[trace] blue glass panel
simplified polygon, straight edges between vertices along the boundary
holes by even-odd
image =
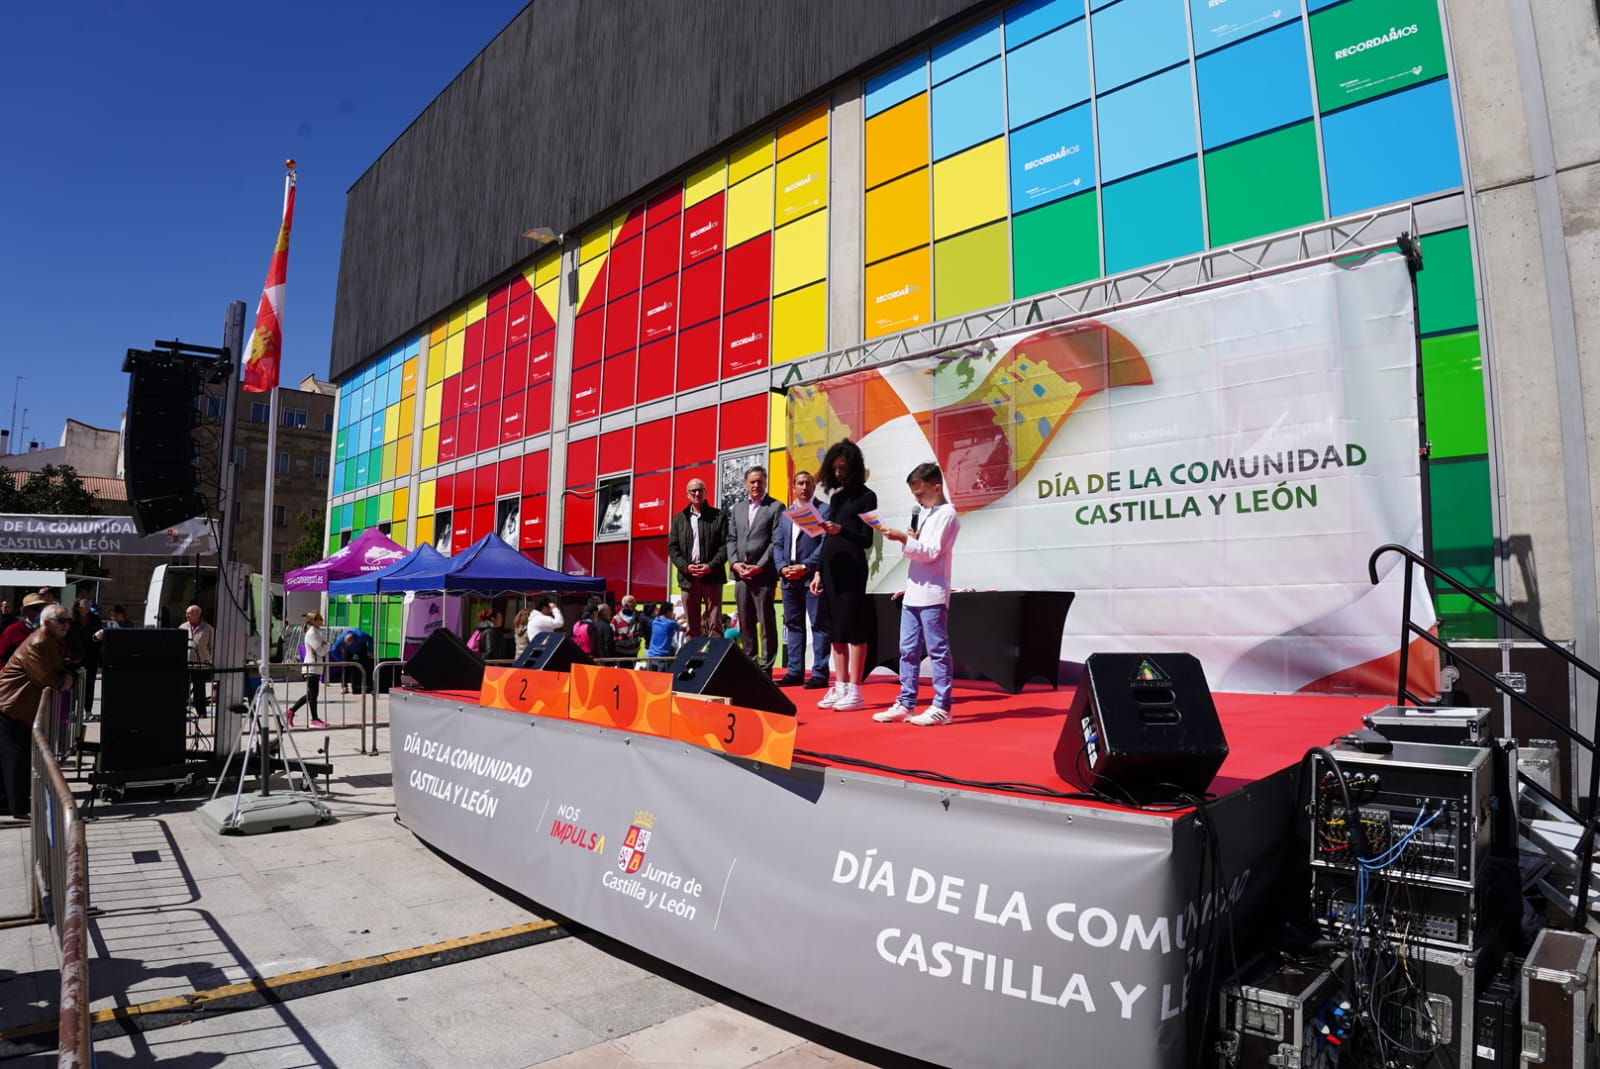
[[[1004,32],[1006,47],[1013,48],[1070,22],[1084,17],[1085,11],[1083,0],[1028,0],[1007,9],[1004,15]]]
[[[998,56],[1001,50],[1000,20],[996,17],[985,21],[954,37],[931,48],[931,69],[933,82],[937,84]]]
[[[1197,160],[1188,160],[1103,188],[1106,270],[1112,274],[1197,252],[1203,243]]]
[[[410,341],[405,347],[403,355],[404,359],[410,359],[419,356],[421,351],[421,338],[418,336]]]
[[[933,88],[931,104],[932,154],[936,160],[996,137],[1004,131],[1004,102],[1000,61],[996,59],[978,68]]]
[[[354,488],[361,488],[369,483],[369,464],[368,459],[371,453],[362,453],[354,462],[355,467],[354,474]]]
[[[1302,27],[1298,21],[1198,60],[1197,70],[1203,146],[1209,149],[1307,118],[1312,114],[1310,81]]]
[[[1087,21],[1080,20],[1073,25],[1033,41],[1008,53],[1006,60],[1009,123],[1015,128],[1088,99],[1090,95],[1089,61],[1086,34]]]
[[[1191,23],[1195,52],[1199,55],[1228,43],[1266,30],[1284,21],[1299,18],[1299,5],[1284,4],[1284,0],[1189,0]]]
[[[1189,55],[1188,29],[1183,0],[1122,0],[1091,16],[1096,93],[1104,93],[1150,73],[1187,60]]]
[[[1009,141],[1010,161],[1011,208],[1014,213],[1092,188],[1095,182],[1094,148],[1090,106],[1082,105],[1012,133]]]
[[[1344,214],[1462,185],[1448,82],[1441,80],[1323,116],[1322,125],[1331,214]]]
[[[865,105],[865,115],[869,117],[906,100],[926,90],[928,85],[926,58],[924,54],[919,54],[911,59],[889,70],[866,80]]]
[[[1106,182],[1196,153],[1196,139],[1190,73],[1186,66],[1138,83],[1097,99],[1102,182]]]
[[[1307,6],[1309,11],[1315,11],[1330,6],[1342,0],[1308,0]]]
[[[397,404],[401,399],[403,381],[403,361],[396,360],[387,377],[388,381],[387,392],[387,405]]]
[[[372,418],[370,443],[369,448],[377,449],[383,445],[386,411],[380,409]]]

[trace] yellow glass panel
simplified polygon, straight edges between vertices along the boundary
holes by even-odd
[[[805,148],[823,140],[828,134],[829,106],[824,102],[800,117],[780,126],[777,132],[777,158],[782,160]]]
[[[411,546],[414,548],[423,544],[431,544],[433,540],[433,531],[434,523],[431,511],[425,516],[419,515],[416,526],[416,542]]]
[[[530,284],[537,287],[553,281],[559,277],[560,267],[560,256],[558,252],[546,252],[534,265]]]
[[[938,239],[1004,217],[1008,212],[1007,159],[1004,139],[997,139],[936,163],[933,168],[934,206],[934,238]]]
[[[457,334],[464,330],[466,323],[466,310],[465,306],[450,312],[447,333],[451,335]]]
[[[439,345],[444,339],[447,333],[448,319],[441,319],[432,326],[430,332],[428,340],[430,345]]]
[[[909,170],[926,165],[930,158],[929,136],[928,98],[925,92],[866,120],[864,133],[865,185],[869,189]]]
[[[771,350],[772,363],[777,363],[821,352],[827,348],[827,326],[828,322],[827,287],[825,283],[818,283],[806,288],[774,298]]]
[[[473,298],[468,304],[466,320],[466,324],[470,325],[480,321],[486,316],[487,294]]]
[[[537,270],[537,266],[531,266],[523,270],[522,275],[530,289],[535,288],[536,284]]]
[[[558,320],[558,304],[560,292],[559,282],[554,280],[538,287],[535,293],[535,297],[549,315],[552,321]]]
[[[401,391],[402,398],[410,398],[416,394],[418,369],[420,364],[420,357],[413,357],[406,360],[403,365]]]
[[[604,253],[609,249],[610,241],[610,224],[596,228],[580,238],[579,251],[580,262],[590,260]]]
[[[925,168],[871,190],[865,194],[865,227],[864,244],[865,262],[872,263],[914,247],[929,244],[929,178]]]
[[[628,219],[628,213],[623,213],[613,218],[610,224],[610,240],[613,245],[619,240],[621,231]]]
[[[713,196],[727,187],[726,160],[718,160],[689,176],[685,183],[684,200],[685,208]]]
[[[604,257],[579,263],[578,276],[579,282],[577,306],[581,311],[584,307],[590,292],[605,262]]]
[[[826,277],[828,262],[828,212],[820,211],[777,229],[774,235],[773,256],[773,293],[784,293]]]
[[[393,513],[397,522],[405,522],[409,512],[409,499],[410,493],[409,486],[402,485],[393,491]],[[409,440],[406,441],[407,448],[401,452],[409,457]],[[403,545],[403,541],[391,533],[395,541]]]
[[[864,276],[865,337],[872,338],[924,325],[930,321],[930,250],[925,247],[865,268]]]
[[[442,396],[442,386],[430,384],[426,390],[424,401],[424,426],[437,426],[441,420]]]
[[[407,547],[406,534],[408,525],[406,521],[397,519],[391,524],[390,537],[397,544],[403,547]]]
[[[775,140],[773,134],[769,134],[731,153],[728,162],[728,183],[733,185],[755,174],[773,163]]]
[[[416,400],[414,396],[405,396],[399,404],[398,423],[400,436],[412,434],[415,428]]]
[[[395,464],[395,476],[403,476],[409,474],[411,467],[411,463],[414,441],[413,435],[402,436],[398,441]]]
[[[772,230],[774,206],[773,171],[765,169],[737,184],[729,187],[727,200],[726,248]]]
[[[396,404],[387,406],[384,413],[384,442],[388,443],[396,441],[400,435],[401,426],[400,413],[400,406]]]
[[[436,425],[424,428],[422,442],[421,468],[426,469],[436,466],[438,461],[438,443],[440,428]]]
[[[828,180],[828,146],[824,141],[778,163],[776,170],[776,203],[775,222],[780,226],[825,206],[827,202]]]
[[[425,349],[423,357],[426,369],[426,384],[431,388],[444,380],[444,340],[442,336],[437,342],[431,342]]]
[[[381,470],[380,479],[386,481],[395,477],[395,465],[396,447],[394,443],[384,445],[382,449]]]
[[[418,506],[417,510],[419,517],[431,517],[435,510],[436,490],[436,482],[431,480],[420,482],[418,490]]]
[[[445,378],[461,373],[463,365],[464,349],[464,334],[456,333],[447,337],[445,345]]]

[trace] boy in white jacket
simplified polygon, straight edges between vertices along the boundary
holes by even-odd
[[[933,462],[916,466],[906,480],[920,510],[914,517],[912,531],[883,527],[883,537],[903,544],[903,554],[910,562],[902,600],[899,657],[901,692],[895,705],[872,718],[883,723],[904,721],[917,726],[936,726],[951,723],[954,662],[949,643],[949,606],[953,552],[960,527],[959,517],[944,495],[941,470]],[[925,653],[931,663],[934,695],[932,704],[924,713],[916,713],[920,663]]]

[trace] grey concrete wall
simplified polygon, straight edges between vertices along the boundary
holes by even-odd
[[[1516,566],[1504,571],[1504,595],[1515,603],[1529,602],[1534,622],[1553,637],[1575,639],[1581,657],[1600,659],[1600,593],[1596,580],[1594,531],[1600,514],[1600,217],[1600,37],[1595,4],[1570,0],[1445,0],[1475,223],[1483,327],[1497,465],[1499,536],[1505,540],[1525,539],[1532,552],[1533,584],[1524,583]]]

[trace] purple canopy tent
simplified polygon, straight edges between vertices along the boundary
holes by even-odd
[[[388,567],[406,556],[407,551],[374,526],[363,531],[338,551],[323,560],[287,573],[284,580],[285,593],[295,591],[326,591],[330,581],[360,576]]]

